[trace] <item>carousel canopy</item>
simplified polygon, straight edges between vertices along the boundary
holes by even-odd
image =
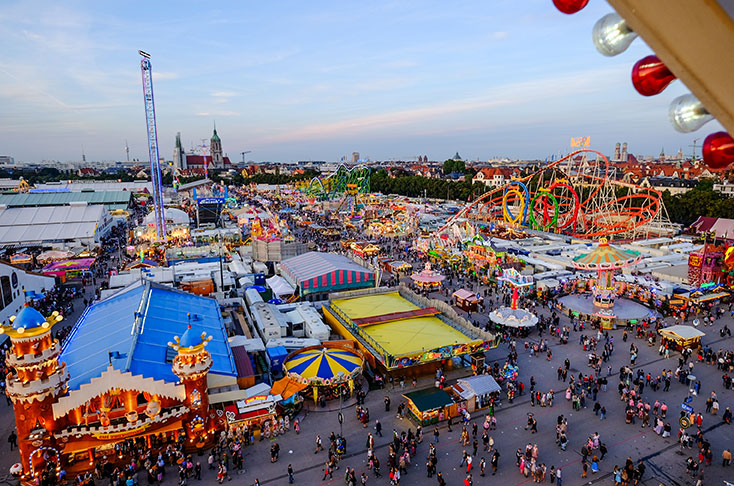
[[[290,374],[295,374],[308,381],[331,380],[338,377],[340,372],[344,374],[346,379],[362,368],[363,358],[357,351],[346,348],[336,347],[329,348],[307,348],[296,352],[286,359],[283,365],[285,371]]]
[[[431,269],[431,264],[427,262],[425,268],[421,272],[411,275],[412,280],[419,284],[437,284],[443,281],[445,278],[444,276]]]
[[[489,314],[490,320],[495,323],[504,326],[518,328],[529,327],[536,326],[539,317],[523,309],[513,309],[509,307],[503,307],[494,311]]]
[[[597,248],[591,252],[584,255],[578,256],[573,259],[574,264],[577,268],[586,270],[615,269],[620,268],[638,263],[642,258],[639,252],[624,250],[610,245],[606,239],[602,238]]]

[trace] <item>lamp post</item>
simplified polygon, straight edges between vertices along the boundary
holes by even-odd
[[[343,382],[342,380],[344,376],[344,372],[340,371],[337,375],[339,379],[340,384],[338,385],[339,401],[339,408],[338,419],[340,427],[340,437],[343,437],[343,416],[342,412],[343,400],[343,396],[341,386]]]

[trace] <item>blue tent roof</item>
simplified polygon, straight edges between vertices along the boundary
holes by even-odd
[[[214,361],[210,373],[236,376],[236,368],[218,305],[215,300],[182,292],[147,281],[136,283],[102,301],[87,308],[75,325],[62,351],[60,359],[66,363],[70,374],[69,388],[73,390],[102,373],[107,368],[111,355],[114,368],[134,374],[177,383],[178,379],[172,371],[168,342],[173,342],[176,335],[181,336],[188,330],[189,318],[199,336],[203,331],[213,337],[207,347]]]

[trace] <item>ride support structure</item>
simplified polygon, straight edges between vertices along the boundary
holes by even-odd
[[[165,216],[164,211],[162,181],[157,136],[156,118],[153,92],[152,75],[152,71],[149,54],[143,51],[138,51],[141,56],[141,68],[147,127],[149,152],[151,167],[151,177],[153,188],[153,198],[157,240],[162,241],[166,240]]]

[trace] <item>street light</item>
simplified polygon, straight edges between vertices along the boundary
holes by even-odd
[[[339,399],[339,408],[338,419],[340,427],[340,437],[343,437],[343,413],[342,415],[343,396],[341,386],[343,383],[344,371],[339,371],[337,375],[338,376],[338,380],[340,384],[338,387]]]

